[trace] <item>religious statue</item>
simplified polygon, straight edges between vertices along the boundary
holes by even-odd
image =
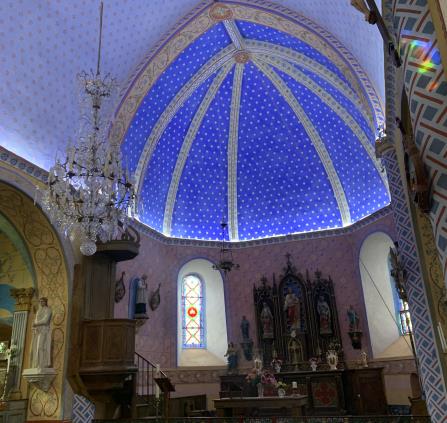
[[[287,314],[287,321],[290,326],[290,330],[296,330],[301,328],[300,309],[300,301],[296,294],[293,292],[291,287],[289,287],[287,293],[285,297],[284,306],[284,310]]]
[[[250,338],[249,334],[250,324],[245,315],[242,318],[240,325],[241,330],[242,334],[242,343],[240,344],[242,348],[244,356],[247,361],[251,361],[253,357],[253,342]]]
[[[138,278],[136,293],[135,314],[134,318],[147,318],[147,300],[148,296],[147,292],[148,288],[146,280],[148,276],[144,275],[139,279]]]
[[[276,349],[273,349],[272,354],[273,360],[272,358],[271,365],[272,367],[275,372],[275,373],[279,373],[281,371],[282,361],[282,360],[278,358],[278,353],[277,355]]]
[[[362,332],[359,327],[359,315],[354,309],[352,305],[348,308],[347,313],[349,324],[349,329],[348,334],[351,340],[352,347],[355,349],[361,349],[362,347],[361,340],[362,336]]]
[[[260,315],[260,319],[262,323],[262,335],[263,339],[271,339],[274,337],[273,328],[273,316],[271,311],[267,303],[265,301],[263,304],[263,308]]]
[[[358,362],[358,364],[361,366],[359,367],[367,368],[368,366],[368,357],[366,352],[364,351],[363,350],[360,354],[360,358]]]
[[[332,334],[331,321],[331,313],[330,308],[328,304],[323,295],[320,295],[318,299],[317,306],[317,310],[319,317],[319,333],[322,335],[328,334]]]
[[[228,345],[228,348],[225,357],[227,357],[227,362],[228,362],[227,366],[228,374],[232,374],[237,372],[238,362],[238,352],[233,343],[231,341]]]
[[[359,316],[357,312],[354,309],[352,305],[350,305],[348,310],[347,312],[349,323],[349,330],[350,332],[354,332],[359,330]]]
[[[300,341],[295,338],[292,338],[289,343],[288,346],[289,358],[291,363],[293,364],[297,364],[302,361],[303,361],[303,347]]]
[[[40,305],[32,325],[32,332],[33,336],[32,339],[31,362],[31,368],[36,369],[51,368],[51,324],[52,310],[48,305],[47,298],[43,297],[39,301]]]
[[[242,315],[242,320],[240,326],[243,340],[247,340],[250,339],[249,332],[250,325],[248,319],[247,321],[245,314],[243,317]]]
[[[408,276],[401,257],[398,246],[397,241],[394,248],[390,248],[391,273],[390,273],[394,280],[396,289],[399,297],[402,301],[408,302],[407,294],[406,289],[406,285]]]

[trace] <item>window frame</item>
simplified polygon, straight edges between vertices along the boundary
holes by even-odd
[[[409,309],[408,303],[400,298],[397,291],[394,279],[391,275],[391,259],[389,254],[388,257],[388,266],[390,278],[390,282],[392,287],[392,291],[395,313],[397,323],[400,336],[403,336],[412,334],[412,328],[411,315]],[[409,320],[409,325],[407,325],[407,315]]]
[[[193,349],[206,349],[206,300],[205,283],[203,279],[200,274],[194,273],[187,273],[182,279],[180,289],[180,293],[182,320],[181,318],[182,324],[181,330],[182,332],[181,336],[182,342],[182,349],[190,350]],[[194,277],[199,281],[200,285],[200,296],[201,300],[200,302],[199,317],[200,319],[199,326],[201,330],[200,335],[200,343],[186,344],[187,319],[186,312],[186,300],[187,296],[184,295],[184,288],[186,281],[190,277]]]

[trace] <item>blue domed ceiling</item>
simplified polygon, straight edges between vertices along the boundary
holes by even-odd
[[[139,198],[139,220],[167,236],[211,240],[220,239],[220,220],[228,219],[230,240],[247,240],[348,226],[389,204],[386,176],[374,154],[374,131],[383,118],[380,104],[368,79],[350,53],[332,36],[304,17],[263,5],[254,7],[253,3],[228,1],[207,6],[190,16],[155,49],[135,74],[117,113],[111,134],[116,141],[122,141],[122,151],[131,171],[135,172]]]

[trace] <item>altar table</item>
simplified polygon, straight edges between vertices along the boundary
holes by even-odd
[[[216,413],[218,417],[259,416],[273,415],[282,416],[290,415],[294,417],[304,415],[304,409],[307,403],[307,396],[303,395],[296,396],[274,397],[275,396],[257,397],[223,398],[214,400],[214,405],[216,409]]]

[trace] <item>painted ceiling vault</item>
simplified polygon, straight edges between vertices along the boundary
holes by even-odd
[[[122,89],[110,132],[112,140],[121,143],[125,162],[136,175],[139,197],[139,220],[167,236],[211,240],[220,238],[220,220],[228,219],[230,240],[246,240],[347,226],[380,209],[389,202],[386,177],[374,155],[374,131],[383,118],[380,99],[383,95],[383,47],[377,29],[363,22],[363,17],[344,0],[329,2],[325,0],[225,0],[219,3],[209,0],[105,0],[103,59],[102,69],[116,77]],[[93,67],[96,59],[97,17],[96,3],[89,0],[19,0],[0,2],[0,44],[2,68],[0,75],[0,145],[46,170],[54,163],[56,153],[63,154],[67,141],[76,139],[79,112],[76,73]]]
[[[348,226],[389,204],[385,173],[374,155],[375,128],[383,119],[380,103],[370,82],[349,52],[312,22],[292,13],[287,16],[265,5],[254,7],[252,2],[227,1],[208,5],[200,10],[169,37],[137,72],[116,115],[111,134],[116,142],[122,141],[122,151],[135,175],[140,205],[138,219],[167,236],[211,240],[219,239],[221,218],[229,221],[229,240],[239,241]]]

